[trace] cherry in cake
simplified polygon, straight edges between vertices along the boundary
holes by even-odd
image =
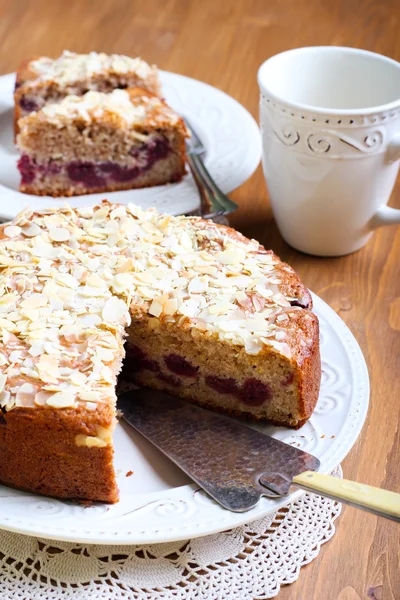
[[[15,119],[16,133],[18,129],[18,120],[32,112],[39,110],[48,104],[58,103],[69,95],[84,95],[88,90],[108,93],[116,89],[124,89],[138,87],[142,88],[156,95],[160,95],[160,85],[157,67],[148,64],[139,58],[132,58],[122,55],[98,53],[81,54],[65,51],[59,58],[53,59],[46,57],[41,57],[25,61],[20,67],[17,72],[14,98],[15,102]]]
[[[29,194],[59,196],[67,196],[151,186],[179,181],[185,172],[185,137],[187,133],[182,119],[160,99],[141,89],[115,90],[109,94],[88,91],[84,96],[68,96],[58,104],[51,104],[21,120],[17,144],[21,153],[18,165],[21,176],[20,190]]]
[[[230,414],[297,428],[309,418],[317,401],[320,379],[318,321],[312,310],[311,296],[294,271],[254,240],[249,240],[233,230],[195,217],[172,217],[131,205],[123,206],[105,202],[100,206],[77,209],[65,207],[38,212],[24,211],[13,222],[3,225],[0,231],[0,305],[1,311],[0,356],[0,482],[19,488],[51,496],[117,502],[118,493],[113,466],[113,431],[116,422],[115,385],[123,361],[130,379],[136,383],[173,394],[194,403]],[[30,178],[29,162],[25,171]]]

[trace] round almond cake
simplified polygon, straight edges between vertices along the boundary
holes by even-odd
[[[116,421],[116,382],[123,363],[125,376],[138,384],[171,393],[196,404],[246,418],[268,421],[290,427],[299,427],[310,417],[317,401],[320,382],[319,332],[310,294],[292,268],[254,241],[233,230],[196,217],[172,217],[131,205],[115,205],[105,201],[99,206],[73,209],[68,206],[36,212],[26,209],[13,222],[2,226],[0,244],[0,408],[0,481],[5,484],[49,496],[115,502],[119,499],[114,473],[112,436]]]

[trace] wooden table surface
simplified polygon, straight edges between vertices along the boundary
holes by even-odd
[[[64,2],[60,0],[0,0],[0,74],[14,71],[22,59],[36,55],[58,56],[65,48],[82,53],[93,50],[140,56],[164,69],[196,78],[219,88],[236,98],[257,118],[258,108],[257,68],[265,59],[278,52],[295,47],[311,45],[347,45],[380,52],[400,61],[400,5],[398,0],[150,0],[139,2],[132,0],[87,0]],[[313,258],[294,251],[283,242],[273,221],[262,173],[260,167],[250,179],[231,195],[241,208],[231,217],[231,223],[244,233],[258,239],[295,268],[309,287],[333,307],[355,335],[367,360],[371,381],[371,397],[369,414],[362,435],[343,464],[345,476],[370,484],[400,491],[400,362],[399,358],[400,304],[400,227],[393,226],[379,230],[364,249],[348,257],[328,259]],[[400,599],[399,525],[350,508],[345,508],[337,524],[337,534],[322,549],[317,559],[302,570],[297,582],[281,590],[279,598],[302,600],[356,600],[360,599],[391,600]],[[391,205],[400,207],[400,184],[391,198]]]

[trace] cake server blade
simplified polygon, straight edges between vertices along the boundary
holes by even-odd
[[[318,473],[320,463],[317,458],[301,450],[259,432],[241,423],[195,406],[161,392],[142,388],[121,394],[117,405],[125,420],[156,446],[223,507],[235,512],[243,512],[254,508],[263,496],[277,498],[288,494],[291,485],[349,504],[400,523],[400,494],[363,484]]]
[[[261,433],[247,426],[213,412],[200,408],[164,393],[144,388],[130,391],[119,396],[117,406],[124,419],[167,456],[204,490],[222,506],[232,511],[239,512],[247,511],[256,506],[262,495],[274,498],[287,494],[294,476],[304,471],[317,470],[320,464],[318,459],[309,454]]]

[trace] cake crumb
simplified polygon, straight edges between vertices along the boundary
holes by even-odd
[[[131,470],[126,473],[126,477],[129,477],[133,475],[134,473],[135,472]]]
[[[325,434],[323,434],[319,437],[324,438],[325,438]]]

